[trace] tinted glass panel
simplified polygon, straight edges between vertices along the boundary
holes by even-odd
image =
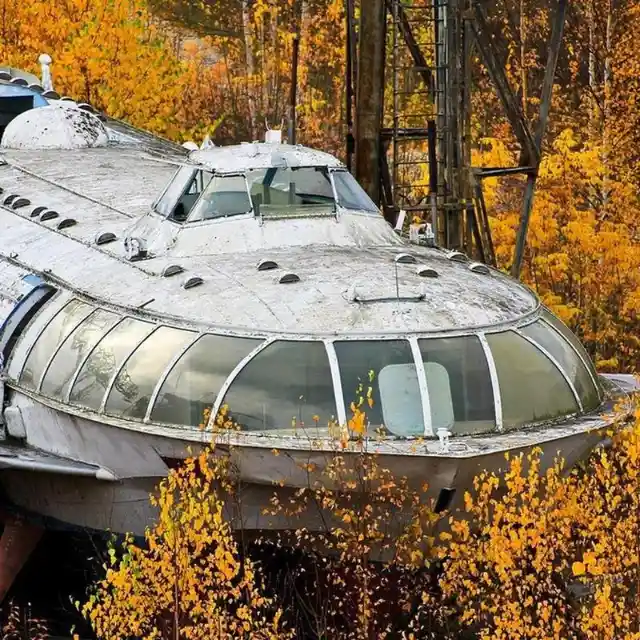
[[[595,380],[599,379],[591,358],[582,344],[575,334],[559,319],[545,309],[543,311],[543,318],[562,334],[569,343],[580,353],[592,375]]]
[[[151,414],[151,420],[161,422],[196,426],[202,423],[205,409],[211,409],[222,386],[228,376],[241,360],[260,344],[260,340],[210,335],[204,335],[192,345],[177,363],[163,384]]]
[[[361,210],[379,213],[378,209],[361,186],[351,174],[347,171],[339,171],[333,173],[333,177],[339,204],[346,209]]]
[[[70,401],[95,410],[99,409],[112,377],[138,343],[154,329],[155,325],[126,318],[121,322],[100,341],[83,366],[75,382],[70,395]]]
[[[544,420],[553,419],[579,411],[574,395],[564,377],[551,361],[534,346],[515,333],[510,331],[503,333],[486,335],[491,348],[496,366],[501,396],[503,413],[503,424],[505,429]]]
[[[116,378],[115,383],[109,394],[105,408],[106,413],[125,417],[143,419],[146,413],[150,398],[161,375],[179,350],[183,349],[189,341],[195,337],[193,333],[165,327],[160,327],[145,340],[127,360],[124,366]]]
[[[35,389],[50,358],[58,347],[75,328],[79,322],[91,312],[92,308],[88,305],[76,300],[72,300],[56,315],[39,336],[27,359],[20,377],[20,383],[27,388]]]
[[[172,180],[156,205],[155,210],[159,213],[166,216],[170,215],[173,211],[179,199],[190,183],[194,174],[194,168],[183,166],[177,171]]]
[[[193,208],[189,221],[205,220],[251,212],[251,204],[248,193],[246,179],[242,176],[216,176],[210,182],[202,195]]]
[[[423,435],[424,425],[418,380],[410,344],[406,341],[397,341],[380,341],[336,342],[335,347],[339,364],[347,417],[352,415],[350,408],[351,403],[366,395],[368,388],[372,388],[373,407],[369,407],[366,401],[363,406],[366,413],[366,420],[373,429],[383,425],[394,435]],[[373,379],[370,383],[370,371]]]
[[[224,404],[228,406],[232,417],[248,430],[294,430],[293,422],[303,422],[305,429],[313,428],[316,423],[314,416],[318,418],[317,425],[323,427],[336,415],[335,402],[330,368],[324,344],[320,342],[295,342],[283,341],[274,343],[256,355],[245,367],[234,381],[224,399]]]
[[[424,363],[429,395],[432,424],[434,435],[438,428],[446,427],[457,435],[465,435],[488,432],[495,429],[495,411],[492,385],[484,351],[478,337],[461,337],[457,338],[429,339],[419,340],[420,349]]]
[[[118,319],[118,315],[102,310],[96,310],[70,334],[54,358],[44,377],[41,390],[43,394],[64,399],[73,375],[82,364],[85,358],[107,331]]]
[[[556,359],[574,385],[585,410],[591,410],[597,407],[599,403],[598,391],[583,361],[561,335],[544,322],[538,321],[521,329],[522,333],[528,336],[545,349]]]

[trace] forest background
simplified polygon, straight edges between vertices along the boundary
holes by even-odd
[[[55,0],[0,0],[0,61],[38,74],[37,57],[44,51],[52,56],[55,89],[133,124],[180,141],[210,136],[217,145],[262,138],[266,122],[277,128],[286,118],[293,36],[297,30],[300,35],[297,123],[298,141],[344,157],[345,123],[345,0]],[[638,223],[640,131],[640,6],[639,0],[580,0],[569,3],[565,36],[556,74],[552,110],[530,228],[523,278],[582,338],[601,371],[634,371],[637,367],[640,330],[640,231]],[[506,58],[503,63],[529,121],[535,118],[538,100],[532,87],[540,86],[547,55],[551,4],[545,0],[496,0],[491,19],[499,22]],[[479,60],[473,75],[473,159],[476,166],[516,166],[518,147]],[[484,182],[499,266],[507,268],[512,258],[523,187],[518,178],[489,179]],[[424,100],[416,84],[416,95],[406,100]]]

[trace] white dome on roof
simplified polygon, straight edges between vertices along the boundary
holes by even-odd
[[[53,149],[75,149],[99,147],[105,147],[108,142],[108,133],[99,118],[92,114],[82,110],[72,103],[57,102],[44,107],[31,109],[19,115],[9,123],[2,138],[1,146],[4,148],[30,150]]]

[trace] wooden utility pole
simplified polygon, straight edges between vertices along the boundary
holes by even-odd
[[[360,26],[358,75],[356,101],[357,106],[355,122],[355,176],[374,202],[380,202],[380,169],[381,135],[384,94],[385,36],[385,0],[368,0],[360,5]]]

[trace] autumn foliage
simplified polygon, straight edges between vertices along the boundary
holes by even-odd
[[[543,464],[541,450],[505,458],[503,473],[478,475],[460,512],[435,514],[423,488],[415,490],[383,468],[364,440],[356,439],[328,454],[324,466],[302,465],[310,482],[285,499],[277,490],[264,515],[301,522],[300,516],[315,511],[324,524],[311,530],[294,524],[288,532],[242,545],[228,524],[242,507],[242,484],[233,463],[233,449],[210,447],[162,482],[157,503],[161,511],[158,525],[147,533],[147,546],[141,548],[129,540],[121,551],[113,551],[106,575],[83,609],[101,639],[129,636],[148,638],[299,637],[374,638],[589,639],[629,640],[640,637],[640,609],[637,596],[640,573],[640,412],[630,420],[622,416],[609,447],[596,449],[591,458],[574,470],[564,469],[561,461]]]

